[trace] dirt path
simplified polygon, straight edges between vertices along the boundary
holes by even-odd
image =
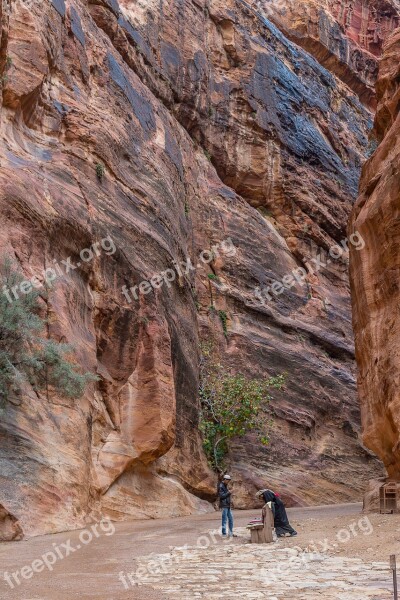
[[[281,540],[274,544],[259,546],[248,544],[248,535],[245,526],[251,516],[257,515],[259,511],[235,511],[235,523],[239,537],[230,542],[223,541],[218,532],[220,513],[215,513],[187,518],[99,525],[96,531],[76,532],[45,536],[18,543],[0,545],[0,600],[71,600],[75,598],[97,600],[157,600],[167,598],[178,600],[222,598],[226,596],[241,598],[267,598],[279,600],[334,598],[339,600],[392,599],[388,555],[398,552],[400,561],[400,516],[362,515],[358,504],[288,510],[290,520],[299,533],[298,537]],[[8,573],[8,584],[3,573]]]

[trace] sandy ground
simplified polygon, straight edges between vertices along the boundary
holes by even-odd
[[[162,579],[155,585],[135,587],[125,585],[119,575],[135,571],[143,557],[165,553],[185,545],[196,548],[204,544],[207,535],[215,556],[219,554],[218,547],[227,543],[215,532],[219,526],[220,512],[197,516],[167,520],[124,522],[114,526],[96,530],[100,534],[85,545],[80,542],[80,532],[71,532],[34,538],[26,541],[0,545],[0,600],[71,600],[75,598],[97,600],[158,600],[175,597],[165,593]],[[319,552],[329,557],[345,557],[361,559],[368,564],[376,562],[389,564],[389,555],[397,553],[400,567],[400,515],[362,515],[359,503],[324,507],[289,509],[288,513],[292,524],[299,531],[297,537],[280,540],[274,546],[268,545],[268,552],[278,549],[297,548],[298,552]],[[242,559],[243,549],[249,550],[247,532],[244,528],[251,517],[260,514],[258,510],[246,511],[235,511],[235,525],[238,529],[239,537],[234,539],[228,552],[239,565]],[[32,571],[33,562],[52,552],[55,557],[58,551],[64,558],[56,558],[55,564],[38,572],[40,563],[36,563]],[[211,555],[206,549],[199,554],[197,569],[201,573],[203,557]],[[291,600],[295,597],[312,599],[312,595],[299,596],[286,595],[283,600]],[[231,587],[234,596],[234,581],[224,581],[226,591]],[[249,593],[239,597],[272,597],[253,595]],[[6,572],[11,585],[3,578]],[[55,560],[48,555],[48,562]],[[221,554],[228,551],[222,547]],[[206,593],[200,597],[208,598]],[[391,574],[388,568],[387,577]]]
[[[292,520],[292,525],[299,531],[299,536],[295,539],[297,545],[304,549],[310,549],[317,548],[321,551],[326,551],[331,555],[361,558],[367,562],[380,561],[389,561],[390,555],[398,553],[399,572],[400,576],[400,515],[382,515],[378,514],[364,515],[359,513],[336,516],[328,510],[323,517],[315,517],[311,511],[306,518],[298,518],[295,511]],[[281,541],[284,546],[289,546],[293,545],[294,540],[289,538]]]

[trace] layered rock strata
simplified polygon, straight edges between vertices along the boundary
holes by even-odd
[[[384,42],[400,24],[400,6],[397,0],[330,0],[326,3],[315,0],[286,0],[280,1],[252,0],[252,4],[256,9],[270,18],[287,36],[309,52],[323,65],[336,75],[358,94],[362,101],[372,109],[376,108],[375,87],[378,71],[378,61]]]
[[[368,142],[372,116],[349,87],[245,3],[196,0],[161,4],[111,0],[28,2],[2,3],[0,169],[0,251],[13,257],[26,277],[42,278],[45,269],[64,264],[42,306],[48,318],[48,336],[75,345],[77,363],[100,376],[80,401],[68,401],[52,393],[39,394],[30,389],[4,409],[0,424],[0,504],[25,535],[77,527],[105,513],[113,518],[176,516],[210,508],[216,484],[203,455],[199,429],[198,377],[201,343],[212,341],[225,368],[259,377],[287,371],[287,385],[272,401],[273,425],[267,450],[248,436],[235,445],[231,454],[238,506],[252,506],[254,489],[262,485],[279,486],[287,502],[305,504],[358,499],[369,476],[382,474],[380,464],[360,443],[347,272],[346,224],[357,190],[359,173]],[[294,270],[300,275],[290,288],[272,295],[267,290]],[[344,250],[330,258],[328,252],[336,244]],[[96,244],[97,250],[89,261],[85,252]],[[208,261],[203,252],[220,248]],[[226,314],[226,337],[220,312]]]
[[[351,275],[353,314],[358,370],[358,388],[360,396],[364,443],[379,456],[385,464],[389,477],[400,481],[400,396],[398,387],[400,362],[398,348],[399,326],[399,286],[400,260],[399,247],[400,225],[400,69],[399,57],[400,47],[400,30],[397,30],[387,42],[381,63],[377,88],[379,100],[375,126],[376,138],[382,141],[373,155],[364,167],[360,187],[360,195],[353,211],[350,229],[361,233],[365,241],[365,248],[359,252],[351,252]]]

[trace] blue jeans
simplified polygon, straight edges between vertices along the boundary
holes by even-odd
[[[233,533],[233,517],[232,513],[231,508],[223,508],[222,511],[222,535],[226,535],[226,529],[227,519],[229,523],[229,534],[232,535]]]

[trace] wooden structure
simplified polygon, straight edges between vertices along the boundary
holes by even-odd
[[[380,514],[392,514],[400,512],[398,493],[398,488],[396,482],[388,482],[380,487]]]
[[[262,510],[262,521],[259,523],[254,523],[247,526],[250,531],[251,535],[251,543],[269,543],[274,542],[273,537],[274,519],[272,511],[268,504],[265,504]]]

